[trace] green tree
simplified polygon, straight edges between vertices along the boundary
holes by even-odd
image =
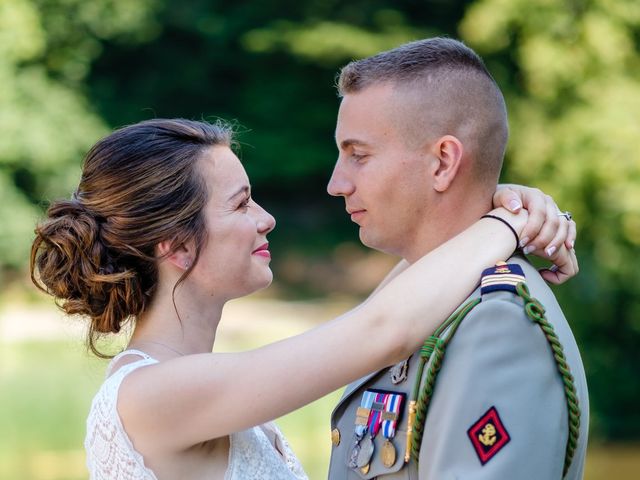
[[[45,198],[68,194],[78,177],[80,160],[86,149],[109,128],[87,101],[83,83],[93,61],[101,52],[103,40],[115,38],[138,41],[153,34],[154,26],[149,15],[154,4],[153,0],[134,2],[120,2],[116,0],[96,0],[89,2],[78,0],[0,0],[0,132],[0,216],[2,223],[0,230],[0,268],[24,268],[35,222],[42,210],[37,205]]]
[[[511,117],[511,140],[508,156],[508,176],[510,180],[536,185],[553,194],[561,206],[574,212],[580,231],[577,249],[582,267],[581,274],[560,291],[580,341],[589,377],[593,426],[598,433],[609,438],[637,438],[640,427],[638,396],[640,389],[640,314],[640,271],[637,266],[640,242],[640,154],[636,145],[640,134],[640,58],[638,37],[640,33],[640,3],[634,0],[595,0],[569,1],[481,0],[471,6],[460,26],[462,37],[484,56],[505,91]]]

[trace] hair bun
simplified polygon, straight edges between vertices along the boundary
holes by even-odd
[[[78,199],[55,201],[49,208],[45,220],[38,225],[35,231],[36,237],[32,247],[31,258],[32,280],[43,290],[60,300],[59,305],[67,314],[78,314],[90,317],[92,333],[117,333],[128,318],[139,313],[144,307],[144,300],[135,270],[119,265],[124,259],[110,251],[101,236],[101,222]],[[35,278],[36,270],[39,282]]]

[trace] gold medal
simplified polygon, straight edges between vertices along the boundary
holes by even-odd
[[[381,457],[383,465],[387,468],[391,468],[395,464],[396,460],[396,451],[394,446],[392,442],[387,438],[382,447],[381,452]]]

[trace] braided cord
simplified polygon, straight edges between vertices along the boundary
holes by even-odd
[[[443,361],[446,347],[460,324],[469,312],[482,301],[479,297],[469,301],[448,318],[424,343],[420,351],[420,361],[412,398],[417,398],[415,424],[413,428],[411,448],[411,454],[415,461],[419,463],[419,456],[429,404],[433,393],[436,378]],[[428,365],[424,388],[420,389],[421,381],[424,367],[433,355],[433,361]],[[451,325],[451,329],[445,339],[440,337]]]
[[[525,300],[525,311],[527,315],[531,320],[539,325],[543,331],[553,352],[557,367],[561,375],[567,400],[568,412],[569,434],[567,442],[563,473],[563,477],[566,475],[573,459],[579,436],[580,418],[580,408],[576,390],[570,368],[566,360],[562,346],[555,332],[553,327],[546,318],[544,308],[539,301],[531,296],[528,287],[523,283],[516,284],[516,292]]]

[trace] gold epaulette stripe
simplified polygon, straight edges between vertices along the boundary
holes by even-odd
[[[489,284],[501,283],[510,282],[523,282],[526,280],[522,277],[519,278],[515,277],[510,278],[506,277],[500,277],[502,278],[487,279],[482,281],[482,285]]]
[[[504,283],[512,284],[514,285],[520,282],[525,282],[525,277],[517,275],[505,275],[501,276],[495,275],[496,276],[484,277],[481,282],[482,286],[492,285]]]

